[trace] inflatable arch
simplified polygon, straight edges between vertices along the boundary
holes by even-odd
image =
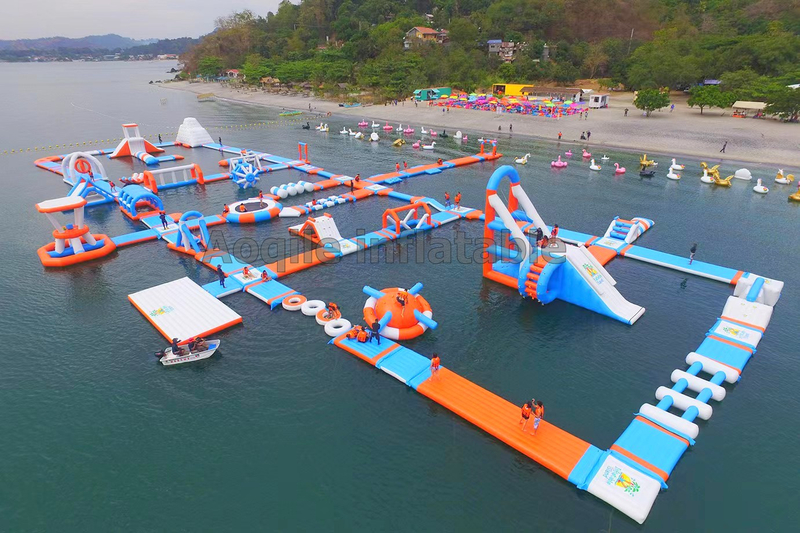
[[[144,217],[152,215],[153,211],[158,212],[162,211],[164,208],[162,201],[151,191],[139,185],[128,185],[121,190],[118,196],[119,205],[120,209],[125,215],[134,220],[139,220]],[[149,211],[138,212],[138,208],[149,207]]]
[[[88,174],[89,170],[96,176],[100,176],[103,180],[108,180],[105,170],[100,161],[92,155],[86,152],[73,152],[64,157],[61,163],[61,171],[64,177],[64,181],[74,186],[82,176],[80,174]],[[87,163],[78,163],[83,160]]]

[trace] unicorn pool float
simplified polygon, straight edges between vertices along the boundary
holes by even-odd
[[[525,165],[523,164],[527,164],[528,160],[531,155],[530,153],[526,153],[523,157],[515,159],[515,163]]]
[[[392,131],[394,128],[388,124],[388,121],[383,127],[382,129],[385,131]]]
[[[461,139],[462,137],[463,136],[461,131],[459,130],[457,130],[453,137],[455,139]]]
[[[348,128],[343,127],[343,129],[338,133],[343,134],[348,134],[349,132]]]
[[[377,133],[376,132],[372,132],[369,138],[370,142],[378,142],[380,139]]]
[[[599,171],[601,170],[601,166],[596,164],[594,159],[591,159],[590,167],[589,168],[594,171]]]
[[[328,124],[323,124],[318,130],[318,131],[323,132],[329,132],[329,128]]]
[[[626,172],[626,168],[625,167],[621,167],[620,168],[619,163],[614,163],[615,169],[615,174],[623,174]]]
[[[757,180],[757,184],[753,187],[753,191],[759,194],[765,194],[769,192],[769,189],[762,184],[762,180],[763,179],[759,178]]]
[[[669,179],[674,180],[679,180],[681,179],[681,175],[677,173],[671,167],[666,177]],[[641,176],[644,173],[650,173],[650,176],[651,175],[655,172],[651,170],[649,171],[645,169],[639,172]]]
[[[369,124],[366,120],[362,120],[362,121],[358,123],[358,127],[363,128],[365,128],[369,126]]]
[[[585,149],[582,149],[582,157],[586,159],[587,159],[591,158],[592,154]]]
[[[603,154],[602,158],[601,156],[601,161],[607,161],[611,158],[605,154]]]
[[[556,168],[565,168],[568,166],[568,162],[564,161],[561,160],[561,156],[559,155],[556,161],[551,161],[551,167]]]
[[[415,133],[415,130],[409,126],[403,130],[403,134],[410,135]]]
[[[640,158],[639,162],[642,169],[652,166],[656,166],[659,164],[653,160],[649,160],[647,159],[647,155],[645,152]]]
[[[320,129],[321,131],[324,125],[321,121],[320,125],[316,126],[315,129],[315,130],[319,131]]]
[[[363,133],[359,131],[354,136],[355,139],[359,139],[359,140],[364,138],[364,134]]]
[[[422,145],[422,149],[427,150],[433,150],[436,143],[434,142],[436,141],[432,141],[430,145]]]
[[[571,157],[573,154],[571,150],[569,150],[564,153],[564,155],[567,157]]]
[[[419,149],[421,144],[421,140],[420,142],[419,140],[412,144],[412,148],[417,149]]]
[[[685,166],[677,163],[675,158],[674,160],[674,157],[671,161],[671,165],[669,169],[671,171],[677,171],[684,170]]]
[[[371,128],[374,129],[379,128],[380,126],[378,123],[373,120],[372,125],[371,123]]]
[[[781,184],[788,184],[794,181],[794,174],[789,174],[784,177],[783,169],[779,169],[777,175],[776,173],[775,182]]]
[[[800,202],[800,186],[798,186],[798,190],[794,193],[790,195],[789,195],[788,199],[792,201]]]
[[[714,184],[718,186],[726,187],[730,187],[732,184],[731,182],[734,177],[735,176],[731,175],[723,179],[718,177],[714,179]]]
[[[407,143],[406,142],[404,139],[396,139],[392,144],[392,146],[396,147],[400,147]]]

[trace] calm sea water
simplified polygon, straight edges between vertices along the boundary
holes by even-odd
[[[765,198],[740,181],[727,191],[700,184],[697,160],[681,159],[688,166],[681,183],[665,180],[666,159],[654,179],[591,172],[576,159],[564,172],[551,172],[548,162],[567,147],[515,138],[501,141],[501,151],[512,157],[533,152],[532,162],[519,169],[526,188],[545,219],[578,231],[601,234],[614,216],[647,216],[657,222],[640,244],[681,255],[698,241],[698,258],[787,281],[787,285],[766,336],[740,382],[701,427],[697,445],[684,456],[642,527],[376,369],[329,345],[322,329],[301,314],[269,310],[251,295],[232,295],[224,301],[245,318],[245,325],[222,333],[223,349],[209,361],[166,370],[151,356],[165,341],[126,300],[129,293],[187,275],[201,284],[213,280],[211,271],[155,242],[120,250],[113,258],[67,269],[44,271],[34,251],[50,239],[51,228],[32,204],[67,193],[59,177],[33,167],[37,153],[1,156],[3,275],[0,279],[0,328],[5,349],[0,368],[0,529],[7,531],[206,530],[440,531],[521,530],[554,531],[786,531],[800,520],[797,442],[800,438],[796,330],[800,316],[795,279],[799,257],[798,206],[786,203],[787,189],[771,182],[776,169],[747,165],[773,189]],[[447,366],[518,404],[533,395],[546,401],[549,420],[604,449],[612,444],[639,408],[698,345],[719,314],[732,288],[627,260],[615,259],[608,267],[624,296],[648,310],[633,328],[558,301],[545,307],[522,300],[515,292],[481,278],[479,264],[400,262],[433,238],[480,237],[481,224],[460,221],[427,236],[379,248],[370,263],[361,255],[292,275],[285,282],[310,297],[338,301],[347,316],[358,320],[365,297],[360,286],[407,286],[421,280],[441,327],[407,344],[422,353],[439,352]],[[309,142],[312,162],[327,169],[366,176],[392,169],[397,160],[415,164],[477,151],[448,140],[431,153],[358,142],[334,133],[354,120],[332,117],[328,136],[294,126],[218,129],[276,119],[278,111],[223,102],[197,103],[194,95],[147,85],[148,80],[166,78],[170,63],[141,63],[0,65],[0,150],[52,146],[46,154],[67,152],[55,145],[120,137],[122,122],[137,121],[145,135],[175,130],[185,116],[193,116],[227,143],[292,156],[298,140]],[[399,191],[442,198],[443,190],[462,191],[464,205],[482,208],[486,181],[496,165],[489,163],[399,183]],[[247,195],[226,182],[162,192],[169,212],[197,209],[209,214]],[[344,236],[379,227],[382,211],[398,202],[374,198],[330,210]],[[266,225],[220,228],[227,243],[289,237],[286,228],[302,219],[282,219]],[[93,231],[117,235],[137,228],[112,206],[90,209],[88,219]],[[212,174],[220,155],[208,150],[180,151]],[[102,160],[113,179],[144,168],[138,162]],[[286,170],[264,178],[265,187],[306,177]],[[639,154],[611,152],[612,161],[634,169]],[[742,166],[725,161],[724,173]]]

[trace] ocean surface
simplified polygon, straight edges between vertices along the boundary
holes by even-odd
[[[788,531],[798,524],[800,414],[797,333],[800,205],[786,202],[791,187],[774,184],[775,167],[745,165],[773,191],[764,197],[750,191],[754,183],[735,182],[729,190],[700,183],[699,161],[677,156],[687,167],[680,183],[665,179],[669,159],[661,158],[656,178],[642,179],[634,172],[639,154],[616,151],[607,154],[629,170],[624,176],[592,171],[576,156],[565,171],[552,171],[548,163],[571,146],[506,137],[500,139],[501,160],[409,180],[396,186],[400,192],[437,197],[461,191],[464,205],[483,209],[485,182],[496,167],[530,151],[531,162],[518,168],[525,188],[546,221],[590,234],[602,234],[613,217],[645,216],[657,222],[638,244],[683,256],[696,241],[699,259],[786,281],[786,287],[758,352],[709,421],[701,421],[698,442],[681,460],[642,527],[384,373],[329,345],[321,327],[300,314],[270,309],[250,295],[234,294],[223,301],[244,317],[244,325],[221,333],[222,347],[209,361],[164,369],[152,355],[166,342],[126,299],[128,294],[187,275],[200,284],[214,280],[214,273],[157,241],[122,249],[105,259],[62,270],[44,270],[35,251],[51,239],[51,226],[33,207],[36,202],[64,195],[68,189],[58,176],[33,167],[36,157],[73,151],[63,145],[88,142],[87,148],[113,147],[124,122],[136,121],[146,136],[175,131],[185,116],[195,117],[224,143],[293,157],[299,141],[309,142],[311,162],[332,171],[367,176],[392,170],[396,162],[412,165],[477,152],[477,133],[465,147],[448,138],[431,153],[356,141],[337,133],[343,126],[356,127],[352,118],[331,116],[328,135],[300,129],[299,124],[240,127],[275,120],[280,110],[219,101],[198,103],[194,94],[169,90],[146,82],[169,77],[170,62],[134,63],[0,64],[0,172],[3,262],[0,290],[3,355],[0,361],[0,530],[7,531],[673,531]],[[470,258],[483,231],[480,222],[461,221],[431,233],[288,276],[284,282],[311,298],[337,301],[348,318],[359,320],[365,298],[360,287],[409,286],[419,281],[441,327],[406,344],[424,354],[439,351],[444,365],[513,402],[542,398],[550,421],[605,450],[618,438],[642,403],[654,401],[654,392],[698,345],[721,312],[732,287],[619,257],[607,266],[624,297],[648,310],[632,327],[559,301],[543,306],[481,276],[481,266],[470,260],[416,261],[418,249],[464,237]],[[166,210],[218,213],[222,205],[251,195],[226,182],[163,191]],[[303,219],[280,219],[268,224],[214,228],[235,254],[261,264],[242,244],[276,239],[303,246],[286,229]],[[385,197],[329,209],[344,236],[380,228],[382,211],[399,203]],[[112,205],[89,209],[87,221],[94,232],[118,235],[139,229]],[[220,154],[206,149],[174,150],[214,174]],[[139,161],[101,159],[113,181],[145,168]],[[294,170],[263,176],[262,187],[308,178]],[[744,165],[724,161],[723,177]]]

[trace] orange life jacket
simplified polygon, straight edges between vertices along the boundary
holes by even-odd
[[[534,412],[534,416],[537,418],[542,418],[544,413],[544,409],[543,406],[538,406],[538,404]]]
[[[357,334],[357,338],[358,342],[367,342],[368,338],[368,335],[366,331],[362,330]]]
[[[437,356],[432,358],[431,362],[434,369],[438,369],[440,365],[440,358]]]
[[[521,410],[522,415],[524,418],[528,418],[530,416],[531,412],[531,408],[528,404],[524,404]]]

